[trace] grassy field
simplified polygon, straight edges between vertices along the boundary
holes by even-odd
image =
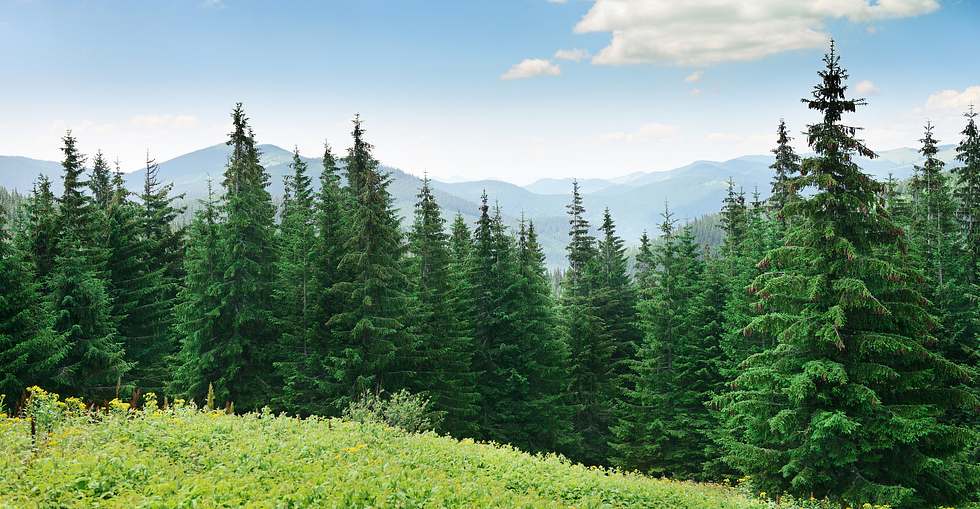
[[[414,435],[381,425],[257,414],[242,416],[184,408],[148,411],[129,411],[118,402],[112,412],[92,414],[59,402],[56,417],[38,419],[38,444],[33,447],[28,419],[0,418],[0,507],[398,507],[547,507],[746,508],[774,507],[772,503],[750,499],[724,486],[669,481],[582,467],[555,456],[532,456],[507,447],[456,440],[431,434]]]

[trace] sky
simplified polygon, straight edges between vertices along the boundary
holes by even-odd
[[[780,117],[798,134],[815,118],[800,101],[813,87],[830,37],[834,38],[850,75],[850,90],[870,103],[851,119],[872,147],[880,150],[916,145],[926,120],[934,123],[941,142],[956,142],[968,104],[980,103],[980,0],[684,0],[381,0],[315,1],[176,0],[163,2],[0,0],[0,154],[59,160],[60,137],[70,128],[87,154],[100,149],[128,169],[139,168],[147,153],[161,161],[225,140],[234,103],[243,101],[258,140],[317,157],[326,138],[337,151],[347,150],[352,116],[360,112],[377,158],[385,164],[442,179],[502,179],[523,185],[545,177],[609,178],[634,172],[666,170],[698,160],[721,160],[770,150]]]

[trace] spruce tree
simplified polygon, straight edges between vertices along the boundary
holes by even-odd
[[[186,395],[202,403],[209,394],[213,397],[213,383],[222,377],[225,369],[223,343],[216,341],[224,325],[221,315],[221,287],[223,275],[221,250],[219,206],[209,178],[207,198],[203,200],[190,225],[184,267],[185,277],[178,293],[175,314],[176,330],[181,345],[175,358],[174,373],[171,390],[176,393]]]
[[[770,168],[775,172],[771,185],[771,195],[769,199],[770,208],[778,218],[785,204],[797,197],[797,190],[791,187],[791,179],[798,175],[800,158],[789,143],[792,139],[788,133],[785,121],[781,119],[777,131],[777,146],[772,152],[776,158]]]
[[[233,403],[237,408],[247,410],[259,408],[269,403],[274,381],[273,358],[278,337],[275,329],[273,289],[275,284],[274,207],[268,190],[269,175],[259,162],[259,153],[241,103],[232,112],[233,129],[227,143],[232,149],[225,171],[223,185],[225,193],[221,205],[225,221],[219,225],[219,284],[214,290],[219,303],[216,311],[220,323],[210,331],[211,337],[206,339],[212,357],[207,361],[214,369],[201,371],[201,376],[215,377],[196,381],[186,387],[201,388],[213,383],[215,398]],[[201,392],[188,392],[189,397],[202,398]]]
[[[957,460],[969,433],[965,428],[939,424],[940,409],[948,405],[975,405],[977,401],[950,385],[957,379],[970,378],[969,370],[943,359],[927,346],[934,340],[928,330],[932,320],[923,308],[904,250],[903,239],[880,202],[882,187],[859,169],[854,156],[875,156],[856,136],[857,129],[842,123],[843,115],[866,103],[861,99],[846,99],[846,74],[832,45],[811,98],[803,101],[824,118],[808,128],[807,142],[816,154],[803,162],[795,189],[813,188],[813,195],[788,204],[784,211],[791,225],[784,246],[769,252],[759,265],[768,271],[752,284],[761,314],[744,330],[746,334],[766,333],[777,339],[776,347],[751,356],[734,383],[735,390],[729,408],[743,424],[744,432],[733,438],[727,459],[767,492],[837,498],[850,503],[885,503],[900,507],[956,503],[967,496],[976,474]]]
[[[959,204],[958,216],[964,231],[966,250],[969,256],[967,267],[967,272],[970,283],[975,284],[980,284],[980,134],[976,122],[977,113],[972,108],[964,115],[967,119],[966,125],[961,133],[963,137],[956,149],[956,159],[960,164],[952,170],[957,179],[955,194]]]
[[[668,210],[664,211],[660,242],[653,252],[656,273],[650,278],[653,285],[649,297],[640,303],[641,322],[645,335],[630,373],[613,430],[613,461],[618,466],[651,474],[685,478],[700,477],[705,467],[709,435],[716,426],[714,417],[705,405],[719,381],[714,359],[718,354],[718,337],[705,335],[701,321],[707,317],[700,284],[704,268],[691,228],[686,228],[678,235],[672,213]]]
[[[0,394],[6,407],[13,408],[24,390],[30,386],[55,387],[64,386],[67,380],[62,379],[58,370],[68,351],[64,336],[53,332],[50,308],[44,299],[30,264],[14,245],[6,227],[6,214],[0,213]]]
[[[565,368],[568,362],[568,350],[560,335],[543,252],[533,222],[521,220],[517,240],[517,261],[518,279],[516,289],[516,299],[519,304],[513,320],[517,325],[518,348],[525,354],[519,358],[523,363],[522,371],[526,379],[526,403],[527,449],[535,451],[549,451],[562,450],[575,443],[565,391],[568,377]]]
[[[91,200],[84,192],[84,157],[76,149],[76,140],[69,132],[63,139],[64,192],[60,202],[58,221],[58,251],[49,279],[50,301],[54,315],[54,329],[57,334],[64,335],[70,350],[59,368],[59,376],[72,393],[91,399],[107,399],[118,390],[124,374],[132,367],[125,359],[123,347],[112,316],[112,303],[104,281],[105,263],[104,247],[94,245],[98,218]]]
[[[276,366],[283,381],[281,401],[288,410],[305,415],[327,415],[343,410],[337,407],[333,376],[330,366],[330,357],[335,350],[335,334],[329,323],[330,318],[339,311],[339,302],[329,291],[333,285],[343,280],[340,264],[344,254],[344,244],[348,236],[348,217],[343,212],[348,200],[339,184],[336,162],[329,145],[325,143],[320,180],[320,189],[315,198],[313,216],[316,235],[311,246],[311,257],[309,327],[305,336],[296,336],[292,341],[284,337],[282,359]]]
[[[297,363],[308,352],[309,344],[317,326],[315,319],[316,282],[315,273],[316,216],[311,179],[307,174],[307,163],[300,157],[298,149],[294,149],[293,158],[290,164],[294,174],[284,176],[284,198],[280,209],[281,219],[277,241],[278,255],[277,283],[274,293],[276,301],[278,330],[281,335],[278,370],[283,377],[285,385],[290,385],[289,378],[296,376]],[[295,400],[293,390],[298,388],[294,385],[280,396],[285,406],[292,411],[308,411],[308,408],[299,408],[304,398],[314,397],[312,394],[304,394]]]
[[[569,351],[569,380],[567,400],[573,409],[573,426],[576,437],[582,442],[570,452],[573,458],[587,464],[598,465],[606,462],[608,453],[609,427],[613,418],[613,404],[616,393],[616,376],[618,369],[614,362],[617,352],[617,345],[603,318],[595,291],[598,286],[599,258],[595,240],[591,234],[578,184],[573,182],[572,202],[567,206],[570,226],[567,250],[569,266],[563,282],[560,306],[562,328]]]
[[[592,292],[592,297],[598,305],[597,312],[614,344],[613,362],[616,366],[615,373],[618,377],[627,373],[626,361],[634,356],[640,334],[636,326],[637,316],[636,308],[637,302],[636,293],[628,274],[628,263],[623,240],[616,233],[615,225],[608,208],[605,208],[600,229],[602,235],[598,242],[598,255],[596,261],[596,285]]]
[[[353,133],[354,139],[346,159],[348,180],[355,205],[347,230],[349,235],[344,244],[344,253],[337,268],[344,273],[344,279],[331,285],[330,294],[338,303],[338,311],[327,321],[334,335],[328,371],[333,388],[330,400],[337,411],[346,407],[348,403],[365,391],[396,391],[407,386],[412,377],[412,339],[407,328],[408,299],[406,293],[407,281],[402,264],[403,244],[399,224],[388,188],[392,179],[379,168],[371,153],[373,148],[363,137],[364,131],[360,118],[355,117]]]
[[[47,282],[54,265],[58,235],[58,216],[57,203],[51,188],[51,182],[45,175],[39,175],[30,195],[24,204],[23,211],[19,214],[14,241],[18,250],[25,256],[41,286],[41,293],[46,295],[48,286]]]
[[[413,392],[426,394],[431,400],[434,410],[444,415],[443,429],[456,437],[477,436],[476,421],[479,394],[475,386],[476,377],[472,370],[472,339],[467,328],[462,325],[452,306],[452,291],[450,277],[450,253],[444,220],[431,189],[428,178],[424,178],[415,208],[415,218],[409,234],[409,274],[412,290],[410,319],[411,332],[415,342],[413,351],[417,364],[411,385]]]

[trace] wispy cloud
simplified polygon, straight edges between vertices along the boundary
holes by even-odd
[[[935,111],[938,110],[949,110],[964,111],[971,106],[980,106],[980,85],[975,85],[966,88],[962,91],[951,89],[943,90],[935,93],[929,96],[926,102],[926,109]]]
[[[685,77],[684,81],[688,83],[695,83],[701,80],[703,75],[703,71],[696,71]]]
[[[824,25],[829,21],[843,19],[856,23],[868,23],[879,20],[917,16],[932,12],[940,8],[938,0],[840,0],[820,2],[787,2],[783,0],[715,0],[708,2],[665,0],[597,0],[575,27],[577,33],[611,33],[611,42],[592,59],[595,64],[614,65],[653,63],[699,66],[729,61],[751,60],[787,51],[824,46],[829,37]]]
[[[554,55],[555,59],[578,62],[589,57],[590,53],[586,50],[582,49],[559,49]]]
[[[859,94],[869,96],[877,95],[880,91],[876,84],[869,80],[862,80],[855,85],[855,91]]]
[[[506,71],[501,77],[502,80],[509,80],[524,79],[539,76],[556,76],[560,75],[560,67],[556,64],[544,59],[523,59],[520,63],[516,64]]]

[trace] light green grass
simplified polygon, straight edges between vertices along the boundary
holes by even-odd
[[[0,507],[12,507],[516,507],[766,508],[766,502],[748,499],[723,486],[661,480],[582,467],[555,456],[532,456],[507,447],[456,440],[431,434],[413,435],[380,425],[265,415],[233,416],[185,409],[143,413],[118,411],[93,417],[84,415],[62,419],[32,452],[29,421],[0,417]]]

